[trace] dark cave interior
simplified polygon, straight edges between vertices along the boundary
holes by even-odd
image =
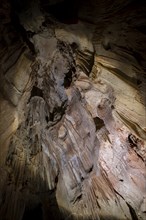
[[[91,1],[85,0],[86,1],[80,0],[64,0],[60,1],[38,0],[40,9],[45,15],[46,20],[42,23],[42,27],[45,26],[49,26],[50,21],[50,27],[52,21],[60,24],[61,23],[64,25],[75,25],[82,21],[88,24],[88,28],[94,24],[94,16],[89,15],[89,20],[87,11],[87,17],[82,15],[82,11],[84,11],[84,4],[89,6],[89,10],[90,14],[96,0]],[[27,220],[31,219],[40,220],[57,220],[73,220],[75,219],[73,215],[63,208],[59,208],[56,198],[56,194],[55,190],[49,190],[44,187],[46,191],[45,199],[47,197],[47,205],[44,203],[47,207],[44,208],[42,201],[46,200],[44,199],[43,195],[40,195],[38,201],[34,202],[35,198],[32,192],[33,202],[29,207],[29,203],[25,206],[22,218],[19,220]],[[18,41],[22,41],[24,45],[24,50],[29,47],[29,52],[27,56],[29,56],[30,60],[34,61],[37,56],[37,52],[32,40],[30,39],[36,34],[35,32],[26,30],[24,26],[21,24],[19,16],[23,11],[27,11],[31,4],[31,0],[10,0],[11,12],[11,19],[12,31],[17,33],[14,38],[14,42],[17,41],[15,37],[18,36]],[[110,7],[113,1],[108,1],[107,10],[112,11],[109,16],[105,13],[103,17],[103,23],[107,21],[109,24],[113,17],[121,13],[121,18],[125,11],[134,11],[136,7],[139,7],[139,5],[146,6],[146,1],[142,0],[129,0],[127,4],[123,1],[126,6],[122,7],[119,11],[115,12],[113,6],[113,11]],[[65,101],[62,101],[62,105],[54,107],[52,112],[45,116],[46,124],[50,122],[54,122],[56,115],[61,114],[59,121],[63,118],[65,113],[68,106]],[[132,88],[137,87],[142,85],[142,80],[133,78],[133,76],[125,74],[119,70],[115,69],[111,67],[106,67],[106,71],[107,70],[117,71],[117,74],[121,74],[123,78],[127,80],[131,87],[132,83]],[[73,65],[66,73],[62,85],[66,90],[70,88],[76,75],[76,69]],[[108,134],[104,135],[104,139],[110,134],[105,128],[106,124],[102,118],[95,115],[92,119],[93,123],[95,127],[95,132],[97,132],[101,129],[102,130],[106,130]],[[142,68],[145,72],[146,69],[145,64],[145,60],[139,52],[133,50],[129,47],[130,54],[129,56],[132,61],[132,55],[136,61],[139,65],[143,65]],[[28,102],[29,103],[32,98],[39,97],[40,99],[44,99],[44,91],[34,84],[32,88]],[[102,220],[123,220],[116,217],[108,215],[110,216],[106,216],[98,218],[93,216],[92,218],[88,217],[77,217],[78,220],[94,220],[98,219]],[[95,61],[94,58],[95,53],[93,50],[92,55],[89,59],[91,65],[88,64],[88,58],[86,61],[86,65],[88,65],[87,71],[85,70],[86,76],[90,77],[89,76]],[[112,54],[112,50],[115,45],[110,43],[106,41],[107,43],[101,42],[102,46],[107,53]],[[133,207],[127,202],[127,206],[131,216],[131,220],[139,220],[139,219]],[[141,33],[145,35],[146,33],[146,25],[143,24],[139,26],[137,24],[137,29]],[[71,43],[70,47],[73,52],[78,50],[78,46],[75,41],[74,43]],[[88,177],[84,178],[82,176],[82,181],[90,177],[90,173],[94,172],[93,165],[88,170]],[[127,52],[126,49],[119,45],[119,47],[124,55]],[[100,10],[102,15],[103,8],[98,8],[97,15]],[[133,127],[139,131],[139,127],[134,124]],[[80,200],[82,196],[80,193],[76,200]],[[13,44],[13,36],[9,44]],[[58,181],[58,175],[55,180],[56,185]],[[12,219],[6,218],[2,218],[2,220],[10,220]],[[98,15],[95,20],[98,24]],[[84,54],[91,52],[86,50]],[[100,66],[103,67],[101,63],[100,59],[99,62]],[[114,105],[110,108],[114,110]],[[43,184],[46,186],[47,184],[45,181]],[[131,22],[132,24],[133,17],[131,17]],[[111,35],[110,30],[107,34]],[[123,182],[122,177],[119,181]],[[143,47],[140,52],[144,53],[143,52]],[[82,52],[80,54],[83,60]],[[137,142],[134,146],[133,148],[137,146]],[[37,179],[41,178],[36,176],[35,178]],[[117,196],[123,199],[121,195]],[[80,187],[83,186],[81,181]],[[103,174],[103,175],[106,180],[105,174]],[[58,121],[57,122],[52,125],[56,125]],[[31,175],[30,171],[27,173]],[[99,28],[102,26],[100,23]],[[97,206],[101,209],[100,205]],[[100,16],[99,18],[99,24],[100,22]],[[66,47],[65,43],[63,47]],[[96,13],[93,8],[94,13]],[[79,29],[77,33],[78,36]],[[86,77],[84,76],[84,77],[86,81]],[[104,190],[102,192],[104,195]],[[98,51],[95,52],[98,54]],[[126,146],[127,148],[127,141]],[[101,134],[102,137],[102,131]]]

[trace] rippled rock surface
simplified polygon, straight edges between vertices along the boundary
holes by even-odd
[[[145,167],[146,155],[146,95],[145,91],[146,85],[146,44],[145,18],[146,8],[145,2],[127,1],[121,0],[120,4],[116,1],[89,1],[72,2],[73,11],[69,16],[70,5],[64,1],[44,1],[13,1],[10,5],[10,1],[1,1],[0,16],[2,20],[0,26],[0,119],[0,219],[5,220],[22,220],[31,219],[48,220],[75,219],[91,220],[95,219],[144,220],[146,216],[146,171]],[[68,10],[66,16],[61,15]]]

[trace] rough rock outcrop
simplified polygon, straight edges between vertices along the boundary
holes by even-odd
[[[120,5],[115,1],[92,1],[90,5],[88,1],[80,2],[78,17],[79,21],[75,24],[69,24],[61,23],[45,10],[45,0],[40,3],[32,0],[25,5],[19,3],[15,12],[16,4],[12,5],[6,1],[1,1],[0,15],[2,19],[0,27],[1,34],[0,39],[0,81],[0,165],[1,174],[0,185],[0,216],[2,220],[49,219],[97,219],[144,220],[146,216],[146,171],[145,167],[146,155],[146,129],[145,106],[146,102],[145,92],[146,78],[145,74],[146,64],[145,47],[144,43],[146,39],[144,15],[146,11],[144,3],[139,4],[135,1],[121,1]],[[50,1],[49,5],[56,4],[61,4],[60,1]]]

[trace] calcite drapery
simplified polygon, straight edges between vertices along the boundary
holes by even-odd
[[[111,5],[115,10],[114,16],[110,7],[105,15],[108,4],[104,0],[97,17],[90,16],[91,10],[87,0],[79,12],[79,16],[84,22],[69,26],[52,20],[46,27],[42,26],[45,18],[38,5],[33,7],[36,2],[32,1],[29,9],[19,15],[21,25],[25,28],[26,34],[30,33],[30,37],[24,42],[10,22],[7,7],[5,12],[5,2],[3,2],[1,13],[6,16],[1,25],[3,47],[1,49],[1,68],[0,77],[1,81],[0,92],[0,149],[1,175],[0,188],[1,192],[0,199],[0,215],[3,219],[24,219],[41,204],[43,219],[145,219],[146,178],[145,165],[145,127],[145,56],[144,51],[140,44],[145,41],[145,34],[142,28],[144,19],[142,15],[145,11],[144,7],[127,4],[131,1],[122,1],[127,9],[117,7],[116,1]],[[35,55],[30,52],[30,44],[34,45]],[[27,11],[33,12],[30,20],[26,17]],[[96,13],[99,5],[91,1]],[[138,16],[136,9],[142,13]],[[129,7],[133,7],[132,12]]]

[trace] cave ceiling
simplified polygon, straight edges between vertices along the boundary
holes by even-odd
[[[90,0],[69,1],[55,0],[33,0],[29,1],[11,0],[1,0],[0,5],[0,148],[0,220],[24,220],[28,219],[43,220],[109,220],[146,220],[146,108],[146,1],[126,0]]]

